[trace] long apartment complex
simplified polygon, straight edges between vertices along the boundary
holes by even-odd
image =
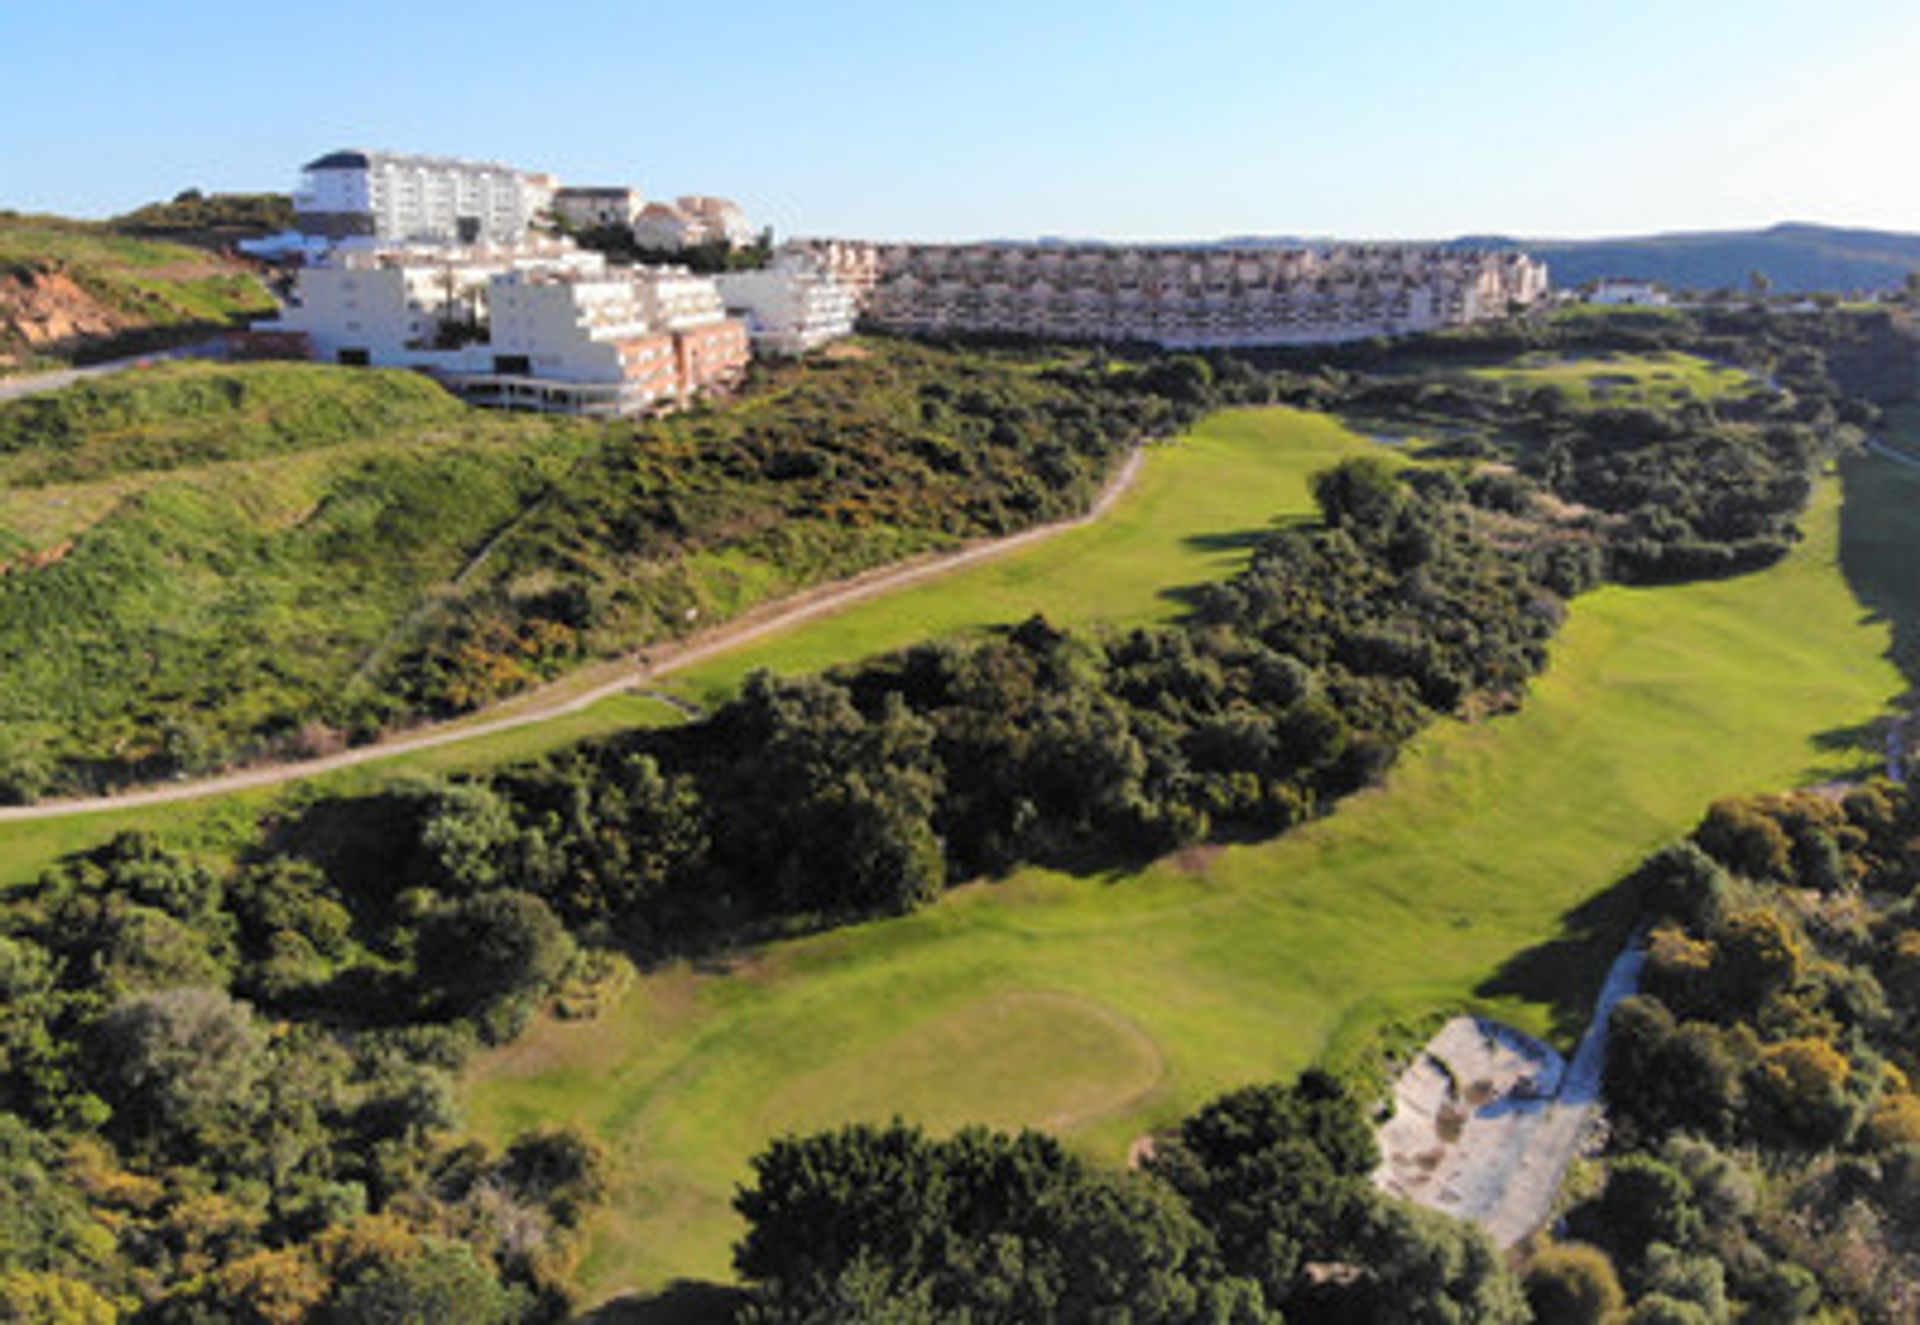
[[[918,334],[986,333],[1157,344],[1169,348],[1221,348],[1324,343],[1433,330],[1507,315],[1544,297],[1548,289],[1545,265],[1518,252],[1405,245],[1339,245],[1290,247],[1039,245],[1017,244],[868,244],[843,240],[809,240],[787,246],[855,289],[863,319],[879,329]]]
[[[427,248],[343,251],[304,269],[279,319],[255,328],[265,333],[298,333],[314,358],[345,364],[410,368],[428,372],[474,403],[547,412],[624,416],[664,411],[734,386],[747,365],[749,346],[746,323],[727,316],[715,283],[679,268],[614,268],[597,255],[556,242],[525,241],[510,248]]]

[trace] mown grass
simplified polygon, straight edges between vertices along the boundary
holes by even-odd
[[[1386,1024],[1464,1002],[1485,1007],[1528,1029],[1569,1038],[1626,923],[1595,902],[1648,849],[1682,831],[1718,796],[1844,775],[1873,766],[1878,744],[1869,727],[1904,685],[1887,657],[1888,628],[1863,614],[1839,567],[1839,490],[1826,484],[1807,519],[1807,542],[1776,568],[1744,578],[1654,590],[1606,589],[1581,600],[1524,710],[1480,725],[1442,724],[1417,742],[1382,789],[1350,801],[1326,821],[1272,842],[1189,853],[1133,873],[1082,879],[1037,870],[966,888],[919,914],[776,945],[729,962],[656,970],[612,1013],[594,1024],[546,1025],[480,1064],[464,1090],[470,1120],[497,1138],[536,1122],[579,1121],[615,1148],[619,1178],[580,1277],[593,1298],[658,1290],[678,1277],[724,1279],[736,1225],[727,1203],[750,1155],[780,1132],[896,1112],[943,1127],[967,1119],[1057,1126],[1090,1154],[1117,1162],[1131,1140],[1227,1086],[1288,1073],[1320,1057],[1346,1059]],[[1089,603],[1146,614],[1160,608],[1115,588],[1105,560],[1076,563]],[[825,627],[845,649],[888,637],[884,619],[869,629],[850,615]],[[773,661],[818,661],[810,629],[773,649]],[[1039,578],[1081,549],[1067,543],[1036,552],[1027,570]],[[1070,1062],[1072,1102],[1063,1106],[1055,1060]],[[1261,451],[1239,451],[1251,476]]]
[[[725,697],[754,669],[797,675],[951,633],[1018,621],[1038,611],[1060,624],[1123,626],[1171,619],[1186,609],[1186,590],[1229,576],[1242,565],[1251,547],[1281,519],[1296,518],[1310,506],[1308,483],[1313,473],[1353,454],[1380,454],[1379,447],[1327,417],[1288,409],[1228,411],[1209,417],[1173,443],[1155,447],[1133,490],[1103,519],[1028,549],[870,601],[742,648],[672,679],[667,688],[708,703]]]
[[[1608,406],[1644,406],[1667,407],[1690,400],[1708,401],[1762,389],[1747,373],[1689,354],[1656,352],[1641,354],[1618,353],[1601,356],[1560,357],[1544,354],[1527,355],[1507,365],[1471,369],[1471,375],[1522,389],[1552,388],[1560,392],[1571,406],[1586,409]]]

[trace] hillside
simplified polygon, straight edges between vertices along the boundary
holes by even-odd
[[[662,421],[605,425],[470,411],[418,376],[301,365],[167,364],[0,406],[0,672],[0,790],[14,798],[206,770],[233,761],[326,747],[426,716],[454,716],[574,667],[726,618],[778,593],[979,535],[1004,533],[1082,510],[1131,439],[1172,425],[1176,413],[1140,373],[1035,372],[1035,363],[877,344],[860,357],[773,369],[737,404]]]
[[[1683,233],[1587,240],[1524,239],[1494,241],[1517,246],[1548,262],[1554,285],[1567,288],[1608,277],[1649,278],[1681,290],[1746,289],[1751,273],[1764,272],[1777,293],[1796,293],[1898,290],[1920,263],[1920,235],[1792,223],[1761,230]]]
[[[0,211],[0,374],[69,362],[97,360],[194,340],[272,312],[275,305],[266,287],[248,267],[197,248],[120,234],[107,226]]]

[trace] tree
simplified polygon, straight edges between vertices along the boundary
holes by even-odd
[[[22,1325],[114,1325],[122,1319],[122,1311],[115,1303],[86,1282],[56,1273],[14,1270],[0,1274],[0,1322]]]
[[[97,1071],[103,1094],[114,1107],[113,1130],[137,1144],[158,1146],[188,1161],[235,1146],[247,1138],[264,1102],[260,1084],[266,1066],[265,1037],[254,1023],[250,1009],[217,989],[183,988],[136,996],[122,1001],[102,1019],[95,1036]]]
[[[763,673],[751,677],[740,698],[715,715],[711,731],[731,764],[714,804],[724,823],[715,835],[742,878],[769,889],[787,909],[823,911],[906,911],[936,895],[945,880],[944,853],[931,824],[940,784],[940,766],[933,753],[934,729],[892,695],[873,719],[862,713],[844,687],[816,678],[783,682]]]
[[[423,883],[451,896],[465,896],[504,886],[514,881],[509,876],[517,833],[509,804],[489,786],[475,782],[458,782],[435,787],[426,796],[422,811],[419,845],[424,874]]]
[[[1326,524],[1333,528],[1371,534],[1389,529],[1406,503],[1406,490],[1393,471],[1384,461],[1371,457],[1357,457],[1316,473],[1312,481],[1313,494]]]
[[[946,1234],[947,1179],[940,1152],[920,1131],[897,1122],[886,1127],[858,1124],[808,1137],[777,1140],[752,1161],[753,1183],[735,1194],[734,1205],[748,1229],[734,1251],[734,1267],[744,1279],[775,1286],[777,1294],[799,1300],[812,1300],[860,1257],[870,1257],[910,1283],[919,1276],[931,1248]]]
[[[1156,1152],[1150,1170],[1171,1184],[1215,1237],[1228,1272],[1257,1281],[1270,1303],[1282,1306],[1299,1288],[1305,1262],[1343,1260],[1371,1193],[1365,1181],[1378,1159],[1372,1132],[1356,1102],[1334,1078],[1311,1070],[1292,1087],[1266,1085],[1243,1088],[1214,1100],[1183,1122],[1177,1138]]]
[[[333,1317],[360,1325],[498,1325],[514,1317],[513,1303],[492,1268],[479,1260],[469,1246],[427,1239],[415,1254],[377,1264],[339,1294]]]
[[[1651,1244],[1662,1243],[1676,1247],[1690,1247],[1704,1226],[1687,1179],[1676,1169],[1648,1155],[1629,1154],[1609,1164],[1605,1186],[1585,1223],[1616,1252],[1616,1260],[1638,1262]]]
[[[461,1016],[477,1013],[492,1005],[538,996],[549,989],[575,953],[573,940],[543,901],[522,891],[498,890],[467,898],[429,915],[420,926],[416,947],[416,965],[423,1003],[444,1015]]]
[[[1524,1283],[1527,1300],[1536,1320],[1563,1325],[1608,1325],[1625,1307],[1625,1296],[1611,1260],[1599,1248],[1580,1244],[1556,1244],[1537,1254],[1528,1267]]]
[[[1663,1295],[1698,1306],[1711,1321],[1724,1321],[1729,1317],[1724,1268],[1718,1260],[1706,1255],[1691,1255],[1661,1244],[1649,1246],[1642,1278],[1644,1291]]]
[[[1817,1148],[1843,1142],[1858,1114],[1858,1101],[1846,1090],[1853,1074],[1847,1057],[1825,1040],[1801,1037],[1766,1046],[1754,1079],[1759,1094],[1776,1126],[1788,1136]]]
[[[1530,1319],[1526,1297],[1487,1235],[1474,1224],[1370,1192],[1372,1199],[1354,1242],[1356,1253],[1351,1259],[1365,1268],[1352,1293],[1364,1307],[1358,1318],[1385,1325],[1520,1325]]]

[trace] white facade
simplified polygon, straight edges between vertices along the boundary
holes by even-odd
[[[808,241],[787,247],[797,254],[819,253],[839,269],[860,270],[861,314],[883,328],[916,333],[1008,333],[1048,338],[1146,342],[1170,348],[1249,347],[1337,342],[1436,329],[1498,317],[1543,298],[1548,287],[1544,265],[1519,253],[1392,245],[1297,248],[873,244],[864,258],[846,241]]]
[[[553,194],[552,209],[555,216],[575,228],[584,229],[613,227],[630,228],[639,216],[646,203],[640,189],[624,186],[605,187],[562,187]]]
[[[636,244],[643,248],[673,251],[715,242],[724,242],[736,247],[749,246],[758,238],[743,210],[727,199],[686,194],[672,203],[658,202],[646,205],[634,220],[631,227]]]
[[[327,261],[304,268],[280,318],[256,330],[301,333],[315,359],[339,363],[425,370],[476,402],[555,412],[624,415],[653,412],[729,384],[744,363],[746,328],[727,319],[714,282],[679,269],[612,269],[601,255],[550,242],[516,249],[339,251]]]
[[[493,163],[350,149],[334,152],[306,164],[294,200],[299,231],[337,241],[361,239],[382,243],[515,243],[524,238],[537,213],[549,205],[551,179]]]
[[[857,313],[854,288],[813,263],[790,255],[783,255],[765,270],[723,274],[715,279],[729,312],[746,318],[755,351],[780,355],[797,355],[852,334]]]
[[[727,313],[715,278],[695,274],[682,267],[641,267],[627,274],[646,317],[657,327],[671,331],[683,331],[722,320]]]
[[[677,207],[700,224],[709,240],[721,240],[736,247],[750,246],[757,237],[744,211],[735,202],[724,198],[695,195],[683,195],[677,199]]]
[[[1664,307],[1670,304],[1669,294],[1654,282],[1642,280],[1607,279],[1598,282],[1587,302],[1606,305]]]

